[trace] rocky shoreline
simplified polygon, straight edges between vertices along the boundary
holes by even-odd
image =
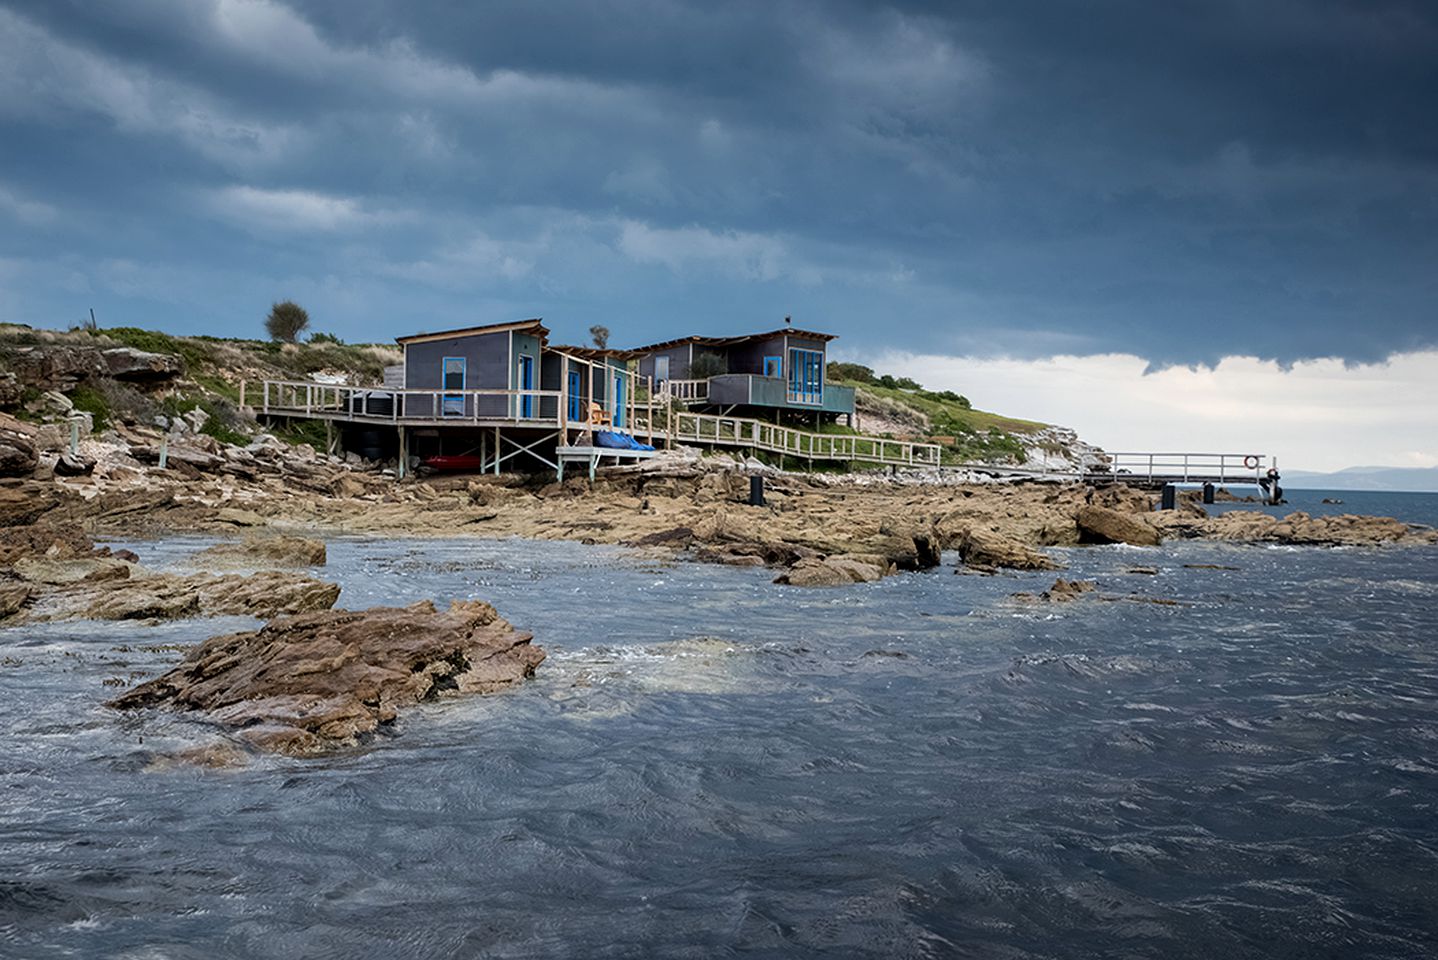
[[[194,433],[165,437],[167,466],[158,465],[159,432],[132,428],[85,442],[76,454],[50,448],[27,424],[0,415],[0,548],[0,627],[69,619],[148,621],[238,614],[271,621],[257,631],[217,637],[193,649],[178,668],[113,700],[116,708],[165,707],[201,715],[246,748],[309,755],[360,742],[412,704],[442,695],[493,692],[531,676],[545,654],[482,602],[461,603],[442,613],[430,606],[362,611],[334,610],[341,588],[321,577],[328,534],[556,539],[619,545],[702,562],[771,568],[776,583],[802,587],[841,587],[941,565],[945,551],[957,552],[962,571],[1061,570],[1064,565],[1045,547],[1113,543],[1148,546],[1183,537],[1249,543],[1364,546],[1438,543],[1438,532],[1375,516],[1287,517],[1238,510],[1211,517],[1188,500],[1176,511],[1154,512],[1154,497],[1128,488],[1026,483],[950,484],[779,473],[763,466],[685,450],[562,484],[519,475],[443,476],[406,481],[266,436],[240,447]],[[179,533],[205,533],[226,541],[196,556],[205,572],[165,573],[148,570],[139,555],[95,546],[94,539],[139,541]],[[749,478],[757,470],[766,477],[766,506],[748,506]],[[1067,600],[1089,587],[1061,580],[1039,600]]]

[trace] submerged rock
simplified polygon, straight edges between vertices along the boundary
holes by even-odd
[[[157,706],[197,712],[261,749],[293,755],[312,755],[347,745],[395,720],[401,707],[446,696],[497,691],[531,677],[546,653],[531,643],[531,635],[516,630],[487,603],[457,601],[441,613],[428,601],[401,608],[318,612],[274,620],[260,630],[215,637],[193,649],[180,666],[110,702],[118,710]]]
[[[325,565],[327,557],[326,544],[321,540],[282,534],[265,535],[252,533],[237,543],[220,544],[200,552],[196,557],[196,561],[262,566],[268,565],[290,567]]]

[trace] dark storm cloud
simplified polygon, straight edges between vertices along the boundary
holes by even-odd
[[[1419,3],[1274,2],[1015,4],[394,3],[153,2],[121,5],[0,1],[0,318],[63,324],[94,304],[113,320],[241,333],[274,297],[302,296],[344,336],[384,338],[416,328],[543,313],[572,336],[598,320],[636,340],[684,328],[743,329],[789,313],[840,332],[851,353],[892,345],[954,353],[1136,352],[1158,363],[1210,361],[1227,354],[1368,359],[1438,341],[1434,302],[1438,238],[1438,127],[1427,119],[1438,85],[1438,18]]]

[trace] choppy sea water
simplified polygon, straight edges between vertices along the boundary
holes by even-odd
[[[327,573],[344,583],[344,607],[473,596],[488,599],[551,652],[534,681],[511,693],[433,705],[405,714],[392,735],[328,760],[265,759],[229,772],[168,765],[158,758],[208,737],[204,727],[166,715],[121,717],[103,707],[107,678],[159,673],[179,657],[169,646],[248,626],[247,620],[61,625],[0,631],[0,955],[13,958],[835,956],[882,957],[1429,957],[1438,949],[1438,550],[1322,550],[1196,544],[1059,551],[1075,576],[1097,579],[1105,598],[1057,606],[1013,602],[1010,593],[1043,589],[1054,575],[959,576],[950,568],[842,590],[804,590],[770,585],[771,572],[654,561],[624,550],[565,543],[335,540]],[[149,563],[182,567],[207,540],[136,545]]]

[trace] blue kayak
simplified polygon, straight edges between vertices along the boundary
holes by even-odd
[[[596,430],[593,435],[595,446],[611,449],[621,450],[652,451],[656,449],[653,445],[641,443],[631,435],[614,431]]]

